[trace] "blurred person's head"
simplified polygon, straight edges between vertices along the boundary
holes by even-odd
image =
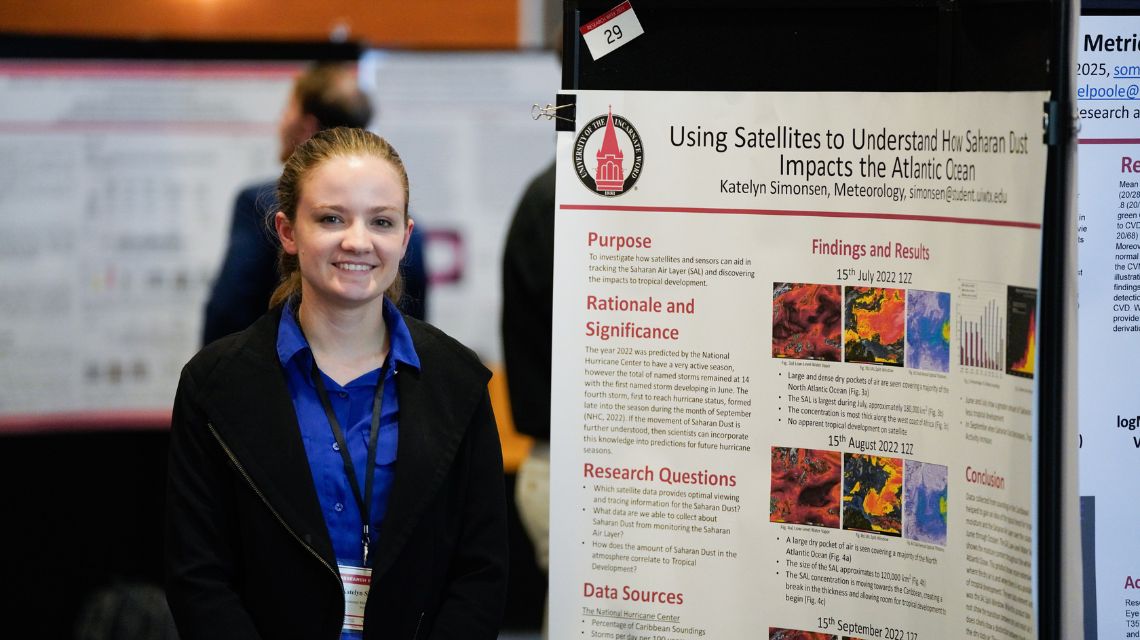
[[[408,214],[409,185],[406,170],[396,150],[384,138],[363,129],[339,128],[320,131],[297,147],[286,162],[277,189],[278,209],[274,222],[281,242],[279,269],[283,279],[270,300],[273,307],[292,297],[317,296],[320,304],[346,306],[366,305],[385,294],[395,303],[402,293],[402,282],[398,270],[414,225]]]
[[[345,63],[319,63],[311,66],[298,76],[294,83],[292,92],[279,121],[280,161],[285,163],[295,148],[319,131],[339,127],[365,128],[369,123],[373,113],[371,102],[358,84],[354,65]]]

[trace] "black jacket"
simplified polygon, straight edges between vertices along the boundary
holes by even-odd
[[[531,181],[514,214],[506,241],[503,259],[503,305],[501,323],[504,355],[512,416],[517,431],[544,441],[550,440],[552,351],[552,324],[555,206],[555,164],[551,163],[544,172]]]
[[[344,611],[342,588],[287,385],[275,350],[280,309],[264,316],[249,328],[207,346],[184,367],[174,406],[168,486],[166,571],[168,598],[183,640],[238,638],[337,639]],[[496,638],[505,600],[507,563],[506,509],[500,446],[486,388],[489,375],[473,353],[430,325],[407,319],[422,369],[398,369],[400,419],[396,476],[374,556],[372,586],[365,614],[365,638],[490,640]]]

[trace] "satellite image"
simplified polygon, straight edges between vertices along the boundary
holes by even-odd
[[[771,478],[770,521],[794,524],[811,525],[837,529],[840,525],[841,454],[837,451],[816,450],[797,448],[773,447],[771,454]]]
[[[769,629],[769,640],[837,640],[837,636],[832,634],[817,632],[812,632],[771,627]]]
[[[842,308],[841,290],[838,285],[783,283],[773,283],[772,355],[777,358],[806,359],[841,362],[842,328],[841,320]]]
[[[1010,286],[1008,290],[1007,373],[1021,377],[1034,378],[1036,347],[1036,326],[1035,318],[1037,293],[1036,289]]]
[[[904,467],[903,516],[904,527],[903,532],[904,538],[946,546],[947,532],[947,503],[948,467],[941,465],[907,460]]]
[[[947,372],[949,368],[950,352],[950,316],[951,310],[949,293],[914,290],[909,290],[907,297],[906,363],[908,367],[930,371]]]
[[[902,513],[901,494],[903,475],[902,459],[850,453],[844,454],[843,483],[843,529],[863,531],[901,537],[901,519]]]
[[[892,366],[904,366],[905,290],[863,287],[847,287],[845,293],[845,313],[844,342],[846,362],[878,364]]]

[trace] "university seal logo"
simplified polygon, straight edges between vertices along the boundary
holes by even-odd
[[[603,196],[617,196],[631,189],[641,174],[643,163],[643,152],[642,141],[636,129],[623,116],[612,114],[612,107],[608,113],[591,119],[577,135],[573,149],[575,170],[579,178],[587,188]],[[593,137],[601,131],[602,136]],[[591,165],[587,166],[588,157]]]

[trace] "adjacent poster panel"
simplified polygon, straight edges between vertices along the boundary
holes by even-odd
[[[86,424],[166,426],[180,368],[199,349],[204,302],[225,248],[233,200],[243,183],[278,173],[276,123],[299,65],[189,62],[60,62],[16,61],[0,63],[0,218],[5,222],[0,245],[0,430],[64,427]]]
[[[1140,395],[1137,391],[1135,362],[1140,356],[1140,109],[1135,101],[1140,91],[1140,16],[1082,16],[1078,46],[1077,99],[1080,119],[1077,235],[1079,244],[1079,336],[1080,484],[1085,570],[1085,638],[1140,638],[1140,560],[1135,553],[1137,516],[1135,495],[1140,477]]]
[[[502,363],[500,338],[501,272],[503,248],[512,214],[528,182],[552,162],[553,141],[549,121],[536,122],[530,115],[532,104],[553,102],[561,74],[557,58],[549,52],[449,52],[369,51],[360,60],[361,85],[371,94],[378,109],[371,128],[394,143],[406,165],[411,183],[411,214],[427,233],[427,263],[431,280],[427,319],[477,352],[485,363]]]
[[[579,92],[575,130],[559,134],[554,364],[550,628],[555,639],[826,638],[944,638],[1033,638],[1033,403],[1036,354],[1036,310],[1046,154],[1041,131],[1043,93],[810,94]]]

